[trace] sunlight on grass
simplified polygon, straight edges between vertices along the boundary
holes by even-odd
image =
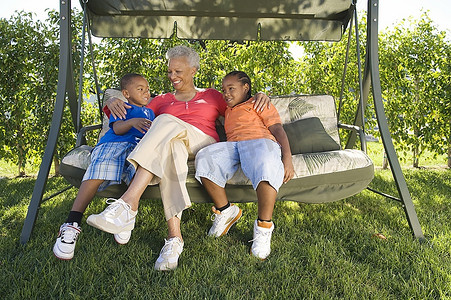
[[[439,155],[435,155],[429,151],[425,151],[420,157],[420,167],[446,168],[447,162],[447,154]],[[368,142],[367,145],[367,151],[368,155],[372,160],[376,168],[381,168],[383,164],[384,155],[383,146],[382,142]],[[411,154],[407,153],[397,152],[399,162],[402,168],[412,168]]]
[[[2,159],[0,159],[0,178],[3,177],[7,177],[11,178],[17,176],[18,174],[18,167],[10,163],[9,163]],[[26,175],[31,176],[36,176],[38,171],[39,171],[39,165],[35,165],[27,164],[25,168]]]

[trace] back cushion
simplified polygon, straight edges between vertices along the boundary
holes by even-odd
[[[288,96],[272,96],[271,100],[277,109],[281,118],[283,124],[291,123],[298,120],[317,117],[319,119],[326,133],[334,140],[337,145],[340,145],[340,141],[338,132],[336,110],[334,98],[328,95],[290,95]]]
[[[120,90],[116,89],[106,89],[104,93],[103,101],[103,105],[105,105],[108,100],[112,98],[117,98],[125,102],[128,102],[126,98],[125,98]],[[101,131],[98,138],[100,141],[100,139],[109,129],[109,118],[105,115],[107,114],[103,114],[102,130]]]

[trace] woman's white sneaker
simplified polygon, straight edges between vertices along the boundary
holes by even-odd
[[[123,245],[128,243],[131,237],[131,230],[127,231],[124,231],[117,234],[114,234],[114,238],[117,243]]]
[[[76,242],[80,233],[81,233],[81,229],[77,222],[72,223],[65,223],[61,225],[59,231],[58,236],[53,248],[53,252],[56,257],[63,260],[68,260],[73,259]]]
[[[178,237],[173,237],[165,241],[165,244],[161,250],[158,258],[155,263],[155,270],[163,271],[172,270],[178,267],[178,260],[180,255],[183,250],[184,242]]]
[[[106,203],[110,205],[100,214],[96,214],[90,215],[87,219],[87,223],[92,226],[109,233],[115,234],[119,234],[125,231],[131,231],[134,227],[135,219],[137,212],[132,211],[130,205],[126,203],[121,199],[117,200],[111,198],[106,200]]]
[[[272,233],[274,229],[274,225],[272,221],[271,223],[266,222],[262,222],[255,220],[253,232],[253,239],[249,242],[253,242],[251,248],[251,254],[256,257],[263,260],[267,258],[271,251],[271,239]]]
[[[227,234],[232,225],[236,223],[240,219],[242,215],[242,210],[237,206],[232,203],[229,207],[221,212],[217,210],[213,205],[212,209],[213,213],[212,218],[213,224],[208,233],[209,236],[213,236],[218,237]]]

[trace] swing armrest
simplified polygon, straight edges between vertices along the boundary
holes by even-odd
[[[361,144],[361,150],[364,151],[365,151],[366,147],[366,136],[362,128],[358,126],[338,123],[338,128],[354,131],[359,137]]]
[[[76,143],[76,147],[86,144],[86,140],[85,137],[87,132],[95,130],[100,129],[102,128],[102,124],[95,124],[97,125],[92,125],[83,127],[81,128],[77,135]]]

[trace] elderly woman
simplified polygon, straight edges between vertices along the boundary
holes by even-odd
[[[184,245],[180,228],[180,221],[183,210],[191,206],[190,200],[186,186],[186,179],[188,170],[187,160],[193,158],[200,149],[219,140],[215,127],[215,121],[219,115],[223,115],[227,106],[221,93],[213,89],[197,89],[194,84],[194,76],[199,68],[199,55],[192,49],[185,46],[177,46],[167,51],[168,65],[168,77],[176,91],[155,97],[147,106],[155,112],[156,117],[147,133],[127,159],[136,167],[136,175],[127,190],[121,198],[112,202],[102,213],[88,217],[87,223],[97,228],[110,233],[122,235],[124,239],[129,238],[134,227],[139,201],[141,196],[148,185],[159,184],[166,219],[168,227],[168,236],[155,264],[155,270],[168,270],[175,269],[178,264],[178,259]],[[113,115],[124,116],[124,103],[117,99],[106,104]],[[261,111],[269,102],[269,98],[263,94],[258,94],[254,108]]]

